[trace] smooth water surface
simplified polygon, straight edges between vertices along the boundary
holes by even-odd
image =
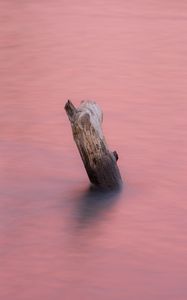
[[[131,0],[124,1],[46,0],[10,1],[0,0],[0,7],[0,166],[0,299],[5,300],[62,300],[187,300],[187,292],[187,154],[187,1],[146,1]],[[104,132],[111,150],[117,150],[119,157],[118,162],[125,184],[122,192],[115,195],[101,195],[90,190],[88,179],[72,137],[70,125],[64,110],[64,104],[69,97],[77,106],[82,99],[95,99],[104,111]]]

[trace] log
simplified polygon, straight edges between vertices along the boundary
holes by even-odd
[[[103,114],[99,106],[95,102],[91,101],[82,101],[80,106],[77,109],[69,99],[65,105],[65,109],[72,127],[73,136],[86,170],[91,183],[96,186],[106,189],[115,189],[121,187],[122,181],[119,169],[117,165],[118,155],[116,151],[112,152],[109,150],[103,133],[101,125],[103,120]]]

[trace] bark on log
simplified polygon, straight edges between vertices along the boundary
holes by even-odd
[[[118,159],[118,155],[116,151],[113,152],[109,151],[107,144],[105,140],[101,126],[103,119],[103,114],[99,106],[95,102],[91,101],[82,101],[80,107],[76,108],[69,99],[65,105],[65,109],[70,121],[72,129],[74,140],[77,146],[86,170],[91,183],[102,188],[112,189],[117,188],[121,186],[122,181],[118,167],[116,162]]]

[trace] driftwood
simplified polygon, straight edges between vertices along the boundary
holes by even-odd
[[[95,102],[91,101],[83,101],[79,107],[75,109],[75,107],[69,99],[65,106],[65,109],[70,121],[72,129],[74,139],[77,146],[86,170],[91,183],[102,188],[112,189],[117,188],[121,186],[122,181],[118,167],[116,162],[118,159],[118,155],[116,151],[112,152],[108,149],[102,130],[101,125],[103,119],[103,115],[101,110]]]

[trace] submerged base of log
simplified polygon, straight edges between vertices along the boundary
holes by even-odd
[[[116,151],[112,152],[108,149],[102,130],[101,125],[103,119],[103,115],[101,110],[95,102],[91,101],[83,101],[79,107],[75,109],[75,107],[69,99],[65,106],[65,109],[70,121],[72,129],[74,139],[77,146],[86,170],[91,183],[101,188],[108,189],[113,189],[118,188],[122,185],[122,180],[120,174],[116,161],[118,160],[118,155]]]

